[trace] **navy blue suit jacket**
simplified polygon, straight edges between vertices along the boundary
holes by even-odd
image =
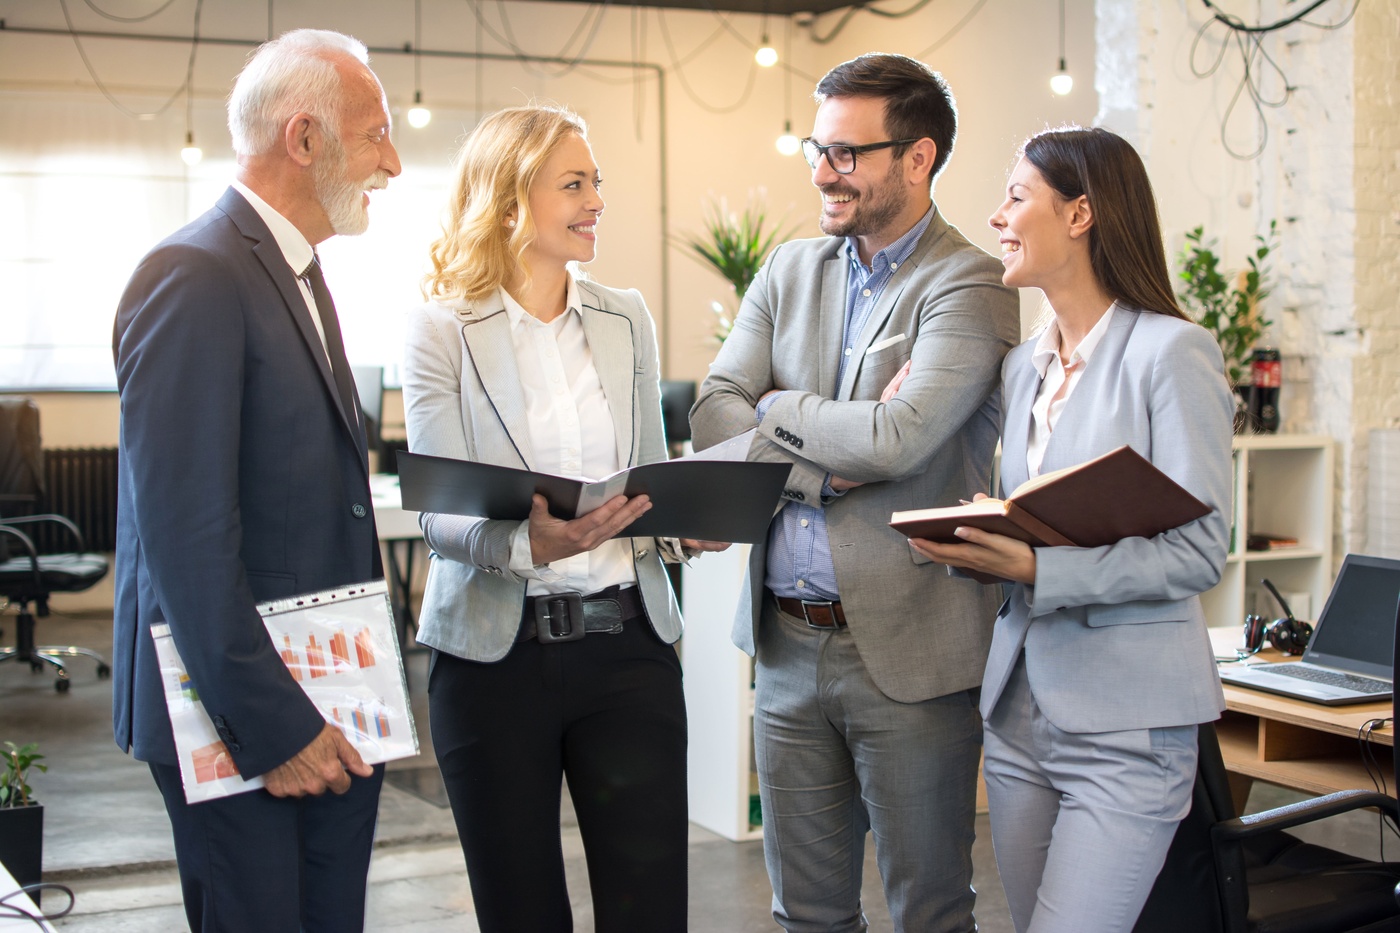
[[[324,350],[293,273],[268,228],[243,196],[229,188],[214,208],[155,247],[134,272],[117,311],[113,346],[122,408],[114,637],[114,725],[117,744],[143,761],[177,763],[150,626],[167,622],[200,697],[244,777],[261,774],[288,760],[315,738],[325,722],[286,671],[254,607],[259,602],[382,576],[369,489],[364,433],[359,411],[343,411]]]

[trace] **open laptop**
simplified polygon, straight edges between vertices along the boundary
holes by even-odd
[[[1400,621],[1400,560],[1347,554],[1300,662],[1224,665],[1219,671],[1223,683],[1257,689],[1326,705],[1342,705],[1390,699],[1393,687],[1394,641]]]

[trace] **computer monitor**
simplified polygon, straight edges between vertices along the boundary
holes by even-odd
[[[681,443],[691,438],[689,419],[689,412],[696,400],[696,383],[691,381],[660,380],[661,405],[666,442],[671,443]]]
[[[370,450],[377,450],[380,443],[381,421],[383,402],[383,366],[363,366],[351,365],[352,376],[366,421],[366,432]]]

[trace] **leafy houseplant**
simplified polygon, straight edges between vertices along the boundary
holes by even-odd
[[[1272,322],[1262,316],[1258,304],[1271,293],[1270,271],[1266,259],[1277,247],[1277,221],[1270,221],[1267,234],[1255,236],[1256,247],[1246,258],[1249,267],[1230,279],[1220,270],[1215,241],[1205,239],[1203,226],[1198,226],[1186,234],[1186,242],[1177,257],[1181,267],[1179,276],[1185,284],[1177,294],[1187,312],[1216,338],[1224,356],[1228,378],[1233,386],[1239,386],[1244,380],[1249,355],[1264,331]]]
[[[737,307],[772,248],[789,237],[792,231],[780,231],[776,224],[765,230],[769,223],[767,212],[759,200],[751,198],[742,213],[736,214],[728,211],[724,201],[711,201],[708,205],[702,231],[682,238],[682,244],[688,248],[688,254],[717,271],[733,288]],[[733,313],[717,300],[710,305],[717,317],[715,335],[720,342],[726,338],[733,323]]]
[[[43,807],[34,800],[27,781],[32,768],[46,773],[48,766],[36,763],[44,756],[38,754],[36,742],[17,746],[11,742],[4,742],[5,749],[0,755],[3,768],[0,772],[0,858],[21,885],[38,883],[41,879]]]

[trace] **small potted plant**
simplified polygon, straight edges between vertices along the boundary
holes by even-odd
[[[729,212],[723,199],[709,202],[702,232],[681,238],[680,244],[688,249],[688,254],[717,271],[732,286],[735,296],[734,311],[718,301],[711,302],[711,308],[716,315],[715,336],[722,344],[732,326],[733,318],[746,292],[771,250],[791,235],[792,230],[782,231],[775,225],[765,232],[769,219],[760,198],[751,198],[741,214]]]
[[[1264,317],[1259,306],[1272,290],[1267,257],[1277,249],[1277,223],[1270,220],[1267,234],[1255,236],[1256,246],[1246,258],[1248,268],[1230,276],[1221,271],[1214,240],[1206,240],[1203,226],[1198,226],[1185,235],[1186,241],[1177,258],[1181,268],[1178,276],[1185,283],[1177,294],[1187,313],[1215,337],[1224,355],[1227,376],[1237,395],[1236,431],[1243,428],[1247,406],[1249,357],[1255,345],[1272,322]]]
[[[41,882],[43,823],[43,807],[33,797],[27,780],[32,769],[47,772],[47,765],[36,763],[44,757],[37,752],[37,742],[18,746],[7,740],[0,755],[0,859],[21,886]]]

